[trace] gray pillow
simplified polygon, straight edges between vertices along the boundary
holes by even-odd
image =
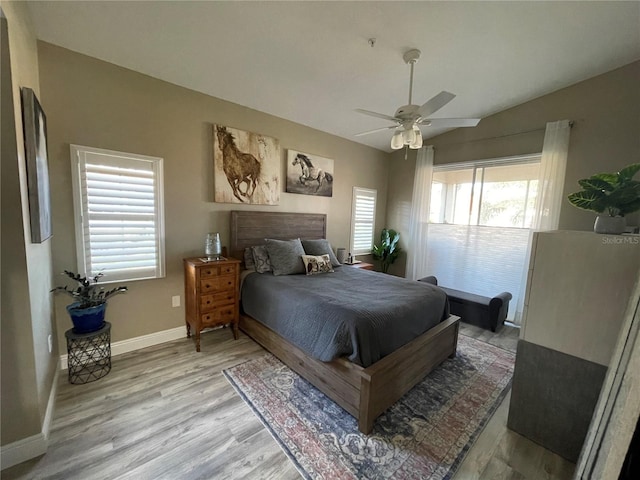
[[[247,270],[251,270],[255,271],[256,267],[254,258],[253,253],[253,247],[246,247],[244,251],[244,259],[245,267]]]
[[[255,267],[256,272],[261,273],[271,272],[272,268],[269,256],[265,246],[256,246],[252,248]]]
[[[337,259],[330,244],[328,240],[324,239],[316,239],[314,240],[302,240],[302,244],[306,254],[315,256],[328,254],[330,259],[333,267],[337,267],[341,265]]]
[[[299,239],[285,240],[265,239],[265,246],[269,256],[274,275],[285,275],[305,273],[302,257],[305,253],[304,249]]]

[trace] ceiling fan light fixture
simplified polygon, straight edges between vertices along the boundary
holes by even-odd
[[[406,126],[402,132],[402,137],[404,145],[412,145],[415,141],[415,133],[413,129],[411,128],[406,128]]]
[[[409,145],[410,150],[411,149],[418,149],[422,147],[423,145],[423,141],[420,129],[417,125],[413,125],[414,140]]]
[[[397,129],[392,137],[391,142],[391,147],[393,150],[397,150],[402,148],[404,144],[402,131],[398,129]]]

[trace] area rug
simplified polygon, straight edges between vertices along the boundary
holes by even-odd
[[[510,388],[515,354],[460,334],[457,357],[447,360],[376,420],[373,432],[367,436],[359,432],[354,418],[322,393],[270,354],[233,367],[223,372],[240,395],[253,410],[306,479],[448,479],[452,477],[469,449]]]

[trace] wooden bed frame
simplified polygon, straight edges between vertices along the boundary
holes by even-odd
[[[240,314],[240,329],[329,397],[357,419],[359,430],[366,434],[372,430],[375,419],[398,400],[437,366],[449,357],[454,357],[456,353],[459,324],[459,318],[453,315],[404,346],[370,366],[365,368],[341,358],[326,363],[312,358],[264,325],[245,314]],[[243,259],[244,248],[263,244],[265,238],[287,239],[292,238],[311,239],[326,238],[326,216],[322,214],[313,214],[231,211],[231,241],[230,250],[232,257]]]

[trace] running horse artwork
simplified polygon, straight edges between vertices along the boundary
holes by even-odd
[[[333,160],[289,150],[288,154],[287,181],[287,192],[321,196],[332,196],[333,179]]]
[[[276,139],[252,133],[217,125],[214,129],[215,196],[215,202],[262,204],[277,204],[279,195],[279,145]]]

